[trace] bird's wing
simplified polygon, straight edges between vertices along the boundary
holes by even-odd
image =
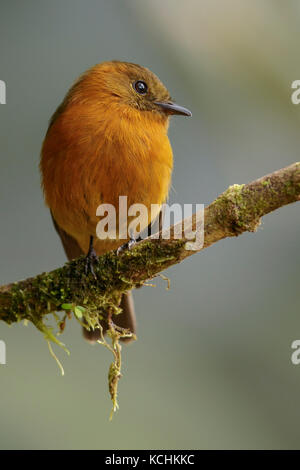
[[[52,219],[55,228],[61,239],[67,258],[70,260],[77,258],[83,254],[84,254],[76,240],[72,236],[67,233],[59,226],[55,220],[51,211],[50,210]]]

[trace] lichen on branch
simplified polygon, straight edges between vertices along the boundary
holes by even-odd
[[[188,240],[183,233],[179,240],[175,234],[175,226],[170,228],[170,238],[166,239],[154,235],[138,243],[129,251],[124,251],[119,255],[115,252],[109,252],[99,257],[99,261],[95,266],[96,279],[91,275],[86,276],[84,270],[84,257],[78,258],[51,272],[45,272],[34,277],[0,287],[0,320],[10,324],[25,320],[31,322],[44,333],[46,339],[60,343],[52,331],[45,323],[45,316],[52,313],[60,331],[64,329],[65,321],[71,310],[75,313],[77,320],[91,329],[99,327],[99,320],[107,318],[107,313],[116,314],[120,312],[119,306],[122,293],[141,285],[147,280],[151,279],[169,267],[227,237],[237,236],[247,231],[254,232],[260,223],[261,217],[283,206],[300,200],[300,163],[298,162],[247,184],[231,186],[204,210],[204,244],[196,251],[187,249]],[[120,374],[118,340],[123,333],[117,333],[111,325],[110,330],[116,362],[110,368],[111,384],[118,381]],[[197,218],[195,213],[191,218],[183,220],[183,226],[188,225],[195,231]],[[110,391],[116,408],[116,389]],[[57,315],[56,311],[63,311],[63,319]],[[118,371],[115,375],[111,373],[114,368]],[[69,309],[65,305],[72,305]]]
[[[187,239],[183,236],[179,239],[174,238],[174,227],[170,227],[170,239],[163,239],[153,236],[138,243],[129,251],[125,251],[119,255],[114,252],[109,252],[101,256],[95,267],[96,280],[90,275],[86,276],[84,272],[84,256],[76,259],[53,271],[43,273],[31,278],[0,287],[0,320],[10,324],[26,319],[38,326],[45,315],[58,311],[63,303],[72,303],[86,307],[94,315],[104,315],[111,307],[118,313],[120,297],[123,292],[131,289],[154,277],[167,268],[198,252],[186,249]],[[247,184],[231,186],[204,210],[204,244],[199,251],[226,237],[236,236],[246,231],[255,231],[259,224],[261,217],[280,207],[300,199],[300,162],[294,164]],[[196,217],[194,214],[190,219],[184,221],[195,227]]]

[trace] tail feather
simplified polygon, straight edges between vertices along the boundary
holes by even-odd
[[[122,313],[113,316],[113,322],[118,326],[125,329],[129,329],[132,333],[136,334],[136,319],[135,315],[133,297],[131,292],[123,294],[121,299],[120,308],[122,308]],[[89,342],[93,344],[100,339],[100,333],[99,329],[91,331],[83,328],[83,335],[85,339]],[[103,334],[105,334],[108,328],[107,322],[103,321],[102,320],[101,325],[103,330]],[[122,341],[128,343],[133,340],[131,338],[123,338]]]

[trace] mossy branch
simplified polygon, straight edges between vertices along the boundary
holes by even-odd
[[[63,309],[62,305],[67,303],[82,306],[82,317],[92,329],[98,324],[99,316],[103,318],[108,312],[119,313],[118,307],[122,292],[129,290],[156,276],[162,271],[224,238],[237,236],[246,231],[254,232],[260,223],[261,217],[285,205],[300,200],[300,162],[291,165],[248,184],[231,186],[204,210],[204,244],[195,251],[187,249],[188,240],[184,234],[178,239],[176,226],[171,227],[169,240],[153,236],[136,244],[132,250],[123,252],[119,255],[114,252],[109,252],[99,258],[99,262],[94,269],[98,280],[84,274],[84,257],[78,258],[51,272],[46,272],[31,278],[0,287],[0,319],[9,324],[27,319],[44,332],[43,316]],[[196,214],[185,220],[185,227],[196,228]]]
[[[159,274],[164,270],[224,238],[237,236],[246,231],[254,232],[260,223],[261,217],[284,205],[300,200],[300,162],[292,165],[245,185],[234,185],[230,187],[205,209],[201,227],[203,236],[200,240],[204,243],[198,243],[196,251],[189,249],[191,241],[189,234],[199,228],[197,214],[170,228],[166,239],[164,232],[152,236],[134,246],[132,250],[123,252],[119,255],[115,252],[109,252],[99,258],[99,262],[94,266],[96,277],[84,275],[84,257],[74,260],[53,271],[41,274],[35,277],[0,287],[0,319],[9,324],[23,320],[30,321],[43,333],[47,341],[51,355],[55,358],[62,372],[63,368],[53,351],[49,341],[53,341],[64,347],[44,321],[47,314],[52,313],[61,333],[64,328],[66,319],[73,312],[78,321],[90,329],[100,328],[101,337],[99,342],[112,352],[114,360],[109,369],[108,377],[110,394],[113,404],[111,416],[118,407],[117,397],[118,383],[121,373],[121,349],[119,338],[131,336],[131,332],[118,329],[111,320],[112,314],[121,312],[119,306],[122,293],[140,285]],[[99,320],[106,319],[108,323],[108,334],[111,339],[111,345],[105,340]],[[57,315],[55,311],[64,311],[62,319]]]

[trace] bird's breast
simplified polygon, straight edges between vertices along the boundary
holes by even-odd
[[[127,196],[127,205],[142,204],[148,209],[149,220],[151,205],[160,205],[166,200],[170,185],[173,162],[172,151],[168,137],[166,125],[159,120],[139,113],[135,116],[125,113],[121,116],[116,113],[97,117],[93,120],[75,119],[73,114],[64,113],[50,128],[43,144],[41,166],[46,200],[58,224],[68,233],[75,237],[83,249],[87,248],[90,235],[95,233],[99,218],[96,214],[99,204],[110,204],[115,207],[117,219],[119,214],[119,196]],[[147,219],[143,223],[147,226]]]

